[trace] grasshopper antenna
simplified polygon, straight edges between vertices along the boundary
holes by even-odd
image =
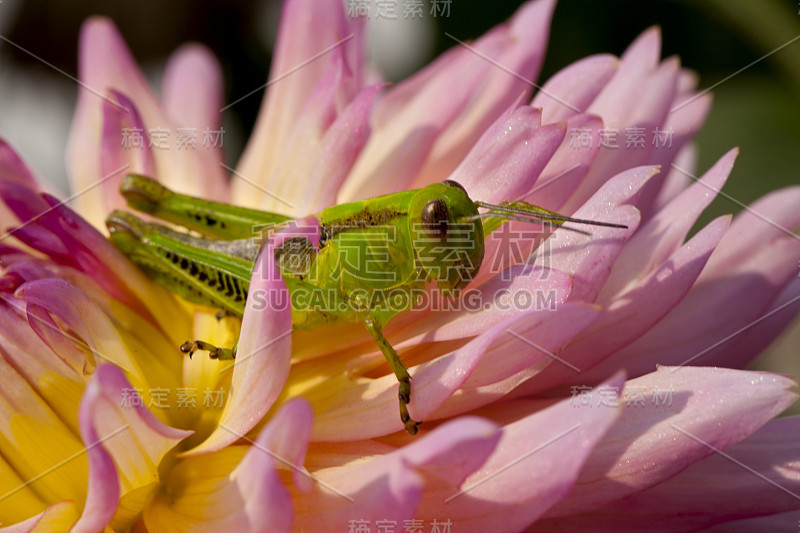
[[[485,213],[478,215],[481,218],[492,216],[514,220],[531,221],[537,221],[555,222],[561,227],[561,223],[568,222],[605,227],[627,229],[626,225],[570,217],[551,212],[543,209],[539,210],[529,209],[504,205],[497,205],[475,200],[476,207],[490,209],[490,213]]]

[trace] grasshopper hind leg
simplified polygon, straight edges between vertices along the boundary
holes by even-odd
[[[235,359],[236,353],[236,348],[231,349],[227,348],[218,347],[207,342],[199,340],[187,341],[180,346],[180,350],[191,358],[197,350],[208,351],[210,359],[231,360]]]
[[[411,378],[407,369],[397,353],[382,333],[382,329],[377,319],[372,317],[368,317],[365,322],[368,331],[379,347],[394,373],[399,383],[398,395],[400,416],[406,431],[411,435],[415,435],[421,422],[414,421],[410,416],[408,409],[408,405],[411,400],[410,396],[411,392]]]

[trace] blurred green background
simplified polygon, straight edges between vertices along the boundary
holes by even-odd
[[[797,0],[614,1],[561,0],[556,8],[546,62],[539,84],[565,65],[589,54],[608,52],[619,55],[640,32],[653,25],[662,27],[663,57],[678,54],[684,66],[699,72],[701,88],[711,87],[747,66],[742,72],[714,87],[714,105],[707,123],[696,140],[699,150],[698,175],[734,145],[742,149],[725,192],[746,205],[770,190],[800,182],[800,38],[800,7]],[[196,40],[211,48],[223,64],[229,99],[235,99],[265,84],[281,2],[274,0],[247,2],[243,0],[174,0],[169,3],[145,0],[135,2],[0,0],[0,95],[0,136],[10,141],[39,172],[66,192],[63,152],[77,91],[74,82],[53,68],[77,75],[76,49],[80,25],[89,15],[104,14],[113,18],[148,75],[156,82],[168,54],[185,41]],[[452,0],[449,17],[430,18],[403,25],[385,20],[369,51],[374,59],[394,81],[403,78],[455,43],[444,32],[465,40],[476,38],[492,26],[507,19],[523,2],[515,1]],[[229,161],[236,161],[262,101],[260,92],[230,108],[225,118],[226,148]],[[800,376],[800,327],[796,325],[754,366]],[[720,197],[704,215],[703,224],[722,213],[739,212],[740,206]],[[52,64],[52,68],[11,44],[5,38]]]

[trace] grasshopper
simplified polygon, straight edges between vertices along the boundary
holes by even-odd
[[[404,363],[383,334],[383,327],[396,315],[415,306],[419,292],[432,282],[444,293],[455,296],[476,276],[484,257],[484,238],[510,219],[561,225],[565,222],[626,229],[623,225],[567,217],[525,202],[507,202],[497,205],[471,200],[466,190],[455,181],[448,180],[419,189],[394,193],[367,200],[333,206],[318,213],[317,246],[306,236],[288,238],[274,248],[274,259],[289,293],[293,329],[306,330],[346,323],[363,323],[399,381],[398,395],[401,420],[407,432],[415,435],[420,423],[411,418],[407,409],[411,399],[411,378]],[[148,177],[133,174],[124,177],[120,190],[130,207],[191,231],[179,231],[161,224],[144,221],[128,212],[116,210],[106,220],[112,243],[155,281],[190,302],[221,310],[221,314],[243,317],[253,267],[261,247],[257,238],[286,227],[292,218],[283,215],[228,205],[175,193]],[[179,349],[190,356],[197,350],[207,351],[212,358],[235,359],[236,348],[217,347],[200,339],[184,343]]]

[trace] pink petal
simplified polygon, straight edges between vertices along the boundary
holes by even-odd
[[[37,182],[30,170],[12,147],[4,140],[0,138],[0,180],[4,180],[14,181],[33,189],[37,188]]]
[[[524,93],[530,94],[535,86],[525,80],[535,80],[538,76],[544,58],[555,1],[540,0],[523,4],[509,22],[505,30],[507,37],[513,44],[496,57],[495,64],[478,83],[482,90],[476,91],[469,105],[453,124],[438,137],[429,158],[415,180],[415,185],[422,185],[441,180],[441,176],[449,174],[461,163],[480,136],[512,102]]]
[[[554,3],[549,0],[524,5],[507,26],[495,28],[468,48],[461,47],[452,53],[453,59],[436,62],[431,67],[437,70],[412,98],[406,98],[409,92],[402,88],[403,98],[393,99],[390,90],[386,100],[396,107],[400,99],[405,103],[386,123],[376,121],[373,125],[373,134],[339,195],[339,201],[349,201],[410,188],[433,181],[439,181],[455,169],[481,135],[521,94],[526,83],[503,69],[510,68],[524,77],[535,72],[543,51],[543,44],[531,45],[528,39],[537,43],[547,36],[547,26]],[[385,117],[380,100],[376,105],[376,117]]]
[[[298,235],[308,237],[303,231],[306,227],[318,230],[320,224],[312,219],[306,219],[284,229],[268,240],[259,255],[253,271],[234,365],[231,387],[226,404],[217,427],[207,439],[184,455],[194,455],[216,451],[238,440],[254,427],[268,411],[280,393],[289,373],[291,349],[291,311],[288,292],[274,260],[274,250],[287,238]]]
[[[109,89],[121,90],[135,103],[148,127],[168,127],[161,118],[155,96],[137,66],[128,48],[113,23],[106,19],[96,17],[88,20],[82,28],[79,49],[79,78],[85,86],[79,91],[78,102],[70,135],[67,159],[70,170],[72,190],[83,191],[103,178],[100,153],[102,132],[98,125],[102,123],[102,107],[108,101],[104,99]],[[94,187],[76,199],[79,209],[97,226],[101,226],[106,212],[103,202],[103,189]],[[126,113],[131,111],[122,105],[117,104],[120,111]],[[122,132],[118,131],[116,135],[118,143],[122,141]]]
[[[292,470],[295,478],[306,491],[311,489],[311,477],[302,467],[314,414],[305,399],[296,398],[281,406],[256,440],[246,439],[251,446],[229,447],[213,454],[184,458],[172,471],[165,488],[145,510],[144,521],[149,531],[194,531],[200,533],[223,531],[257,532],[262,531],[290,531],[294,515],[291,497],[278,472],[286,467]]]
[[[694,464],[674,477],[643,492],[637,493],[592,513],[559,519],[559,525],[579,531],[580,525],[594,524],[595,528],[612,528],[615,523],[632,531],[641,528],[654,531],[700,530],[719,523],[798,510],[800,499],[800,463],[797,456],[797,440],[800,435],[800,418],[793,417],[772,420],[748,438]],[[779,517],[783,525],[787,524],[785,516]],[[794,529],[798,521],[788,523]],[[652,521],[654,516],[660,517],[657,522]]]
[[[559,518],[596,509],[653,486],[675,475],[688,466],[750,435],[793,402],[798,395],[791,390],[795,385],[791,380],[774,374],[713,368],[690,368],[660,367],[656,372],[627,382],[625,389],[626,406],[609,439],[602,442],[595,448],[570,495],[547,513],[547,518]]]
[[[0,308],[0,322],[5,326],[0,333],[0,342],[5,348],[5,356],[18,372],[34,385],[40,396],[53,401],[52,405],[68,424],[73,421],[76,407],[68,402],[58,402],[58,393],[53,391],[44,383],[40,381],[40,376],[47,372],[58,375],[67,380],[62,391],[69,388],[68,382],[75,386],[74,391],[79,396],[82,389],[84,372],[90,368],[85,367],[87,360],[86,354],[67,339],[46,311],[35,305],[26,305],[22,302],[11,297],[3,296]],[[78,429],[75,424],[72,429]],[[54,353],[58,359],[53,358]]]
[[[46,194],[40,197],[25,187],[11,182],[0,182],[0,196],[3,200],[25,224],[14,233],[31,246],[51,256],[56,262],[69,265],[90,275],[105,292],[121,301],[147,319],[152,317],[151,321],[156,328],[160,324],[171,324],[170,332],[179,339],[174,341],[179,344],[185,340],[188,327],[185,313],[176,301],[166,294],[164,290],[155,285],[102,235],[82,218],[54,198]]]
[[[493,203],[519,198],[531,189],[535,181],[560,144],[566,132],[566,124],[554,124],[540,128],[540,112],[528,106],[520,106],[507,115],[500,118],[486,131],[474,148],[449,178],[455,180],[466,188],[473,199]]]
[[[800,225],[800,210],[796,209],[800,202],[800,186],[793,186],[769,193],[755,202],[735,217],[730,229],[709,262],[709,266],[703,277],[710,281],[752,268],[754,261],[762,259],[755,257],[752,250],[760,250],[764,245],[785,237],[791,237],[788,231]]]
[[[464,478],[481,466],[495,447],[500,436],[496,426],[486,421],[470,417],[452,421],[425,435],[415,438],[411,444],[399,449],[369,441],[344,445],[326,444],[315,445],[314,460],[319,470],[313,471],[320,484],[310,494],[295,499],[296,513],[295,527],[301,530],[313,531],[347,527],[351,520],[366,520],[372,523],[382,520],[399,524],[415,516],[418,505],[429,497],[432,490],[444,494],[451,493]]]
[[[475,288],[466,289],[462,295],[459,306],[453,310],[446,309],[443,302],[437,302],[436,307],[442,308],[425,316],[415,317],[413,323],[392,338],[397,339],[396,348],[410,347],[420,343],[457,339],[479,335],[503,319],[518,315],[520,311],[532,309],[550,311],[565,302],[571,289],[571,278],[564,273],[544,268],[533,268],[523,265],[516,265]],[[531,303],[526,307],[527,299],[523,300],[523,295],[531,297]],[[515,297],[520,301],[517,305]]]
[[[621,294],[603,303],[606,307],[597,322],[570,345],[563,355],[566,360],[588,371],[580,374],[581,383],[593,383],[622,368],[630,372],[629,360],[618,355],[621,348],[645,334],[668,313],[677,306],[691,289],[728,226],[729,217],[720,217],[705,227],[657,268],[653,269],[647,276]],[[542,376],[535,388],[527,387],[525,391],[542,390],[544,386],[556,384]],[[655,365],[643,371],[637,366],[635,375],[653,370]],[[573,375],[568,376],[571,383],[578,383]]]
[[[597,227],[590,227],[590,236],[558,228],[548,240],[537,249],[534,264],[549,267],[573,275],[573,288],[570,299],[592,302],[596,299],[627,239],[635,231],[639,221],[639,212],[630,204],[635,204],[639,192],[646,181],[659,171],[651,167],[639,167],[622,173],[609,180],[588,202],[572,215],[577,218],[617,223],[627,225],[628,229]],[[575,250],[586,250],[577,254]]]
[[[591,56],[580,60],[555,73],[536,94],[530,105],[542,109],[542,118],[545,123],[551,123],[567,120],[586,109],[597,96],[619,68],[620,60],[611,55],[603,54]]]
[[[657,213],[682,192],[692,183],[692,179],[685,173],[689,173],[694,176],[697,165],[697,150],[694,144],[689,143],[684,148],[680,150],[675,158],[674,164],[676,168],[681,168],[684,172],[679,172],[674,168],[670,168],[662,186],[655,197],[649,211],[653,214]]]
[[[592,137],[596,138],[603,126],[602,119],[593,115],[580,114],[571,116],[566,127],[567,134],[555,153],[550,159],[533,187],[524,199],[529,202],[551,210],[558,211],[576,189],[587,174],[597,154],[598,146],[595,142],[591,147],[579,147],[575,145],[572,132],[588,130],[592,132]]]
[[[356,81],[345,60],[343,51],[338,48],[331,52],[331,62],[312,92],[293,125],[281,154],[281,158],[265,181],[265,188],[268,192],[260,202],[260,207],[270,211],[278,211],[290,215],[303,216],[329,206],[335,199],[335,195],[331,194],[324,205],[318,205],[317,196],[311,192],[339,186],[352,165],[358,152],[365,142],[369,131],[367,124],[370,105],[379,86],[372,88],[367,99],[356,104],[361,113],[362,124],[346,123],[340,134],[360,133],[363,139],[352,139],[357,145],[357,150],[349,156],[349,162],[345,162],[337,177],[313,172],[320,159],[336,160],[340,157],[340,153],[325,153],[325,141],[328,130],[337,119],[351,120],[343,115],[345,107],[353,100],[356,89]],[[330,177],[336,182],[326,185],[325,180]],[[342,129],[341,122],[338,129]]]
[[[431,420],[460,414],[497,400],[505,395],[530,376],[537,376],[554,367],[563,367],[572,377],[578,368],[565,361],[562,354],[566,346],[586,329],[591,327],[598,316],[598,310],[588,305],[572,303],[564,303],[556,311],[521,314],[513,319],[505,321],[485,335],[496,335],[471,374],[455,395],[430,415]]]
[[[723,359],[725,366],[736,368],[744,368],[765,350],[793,323],[800,312],[800,278],[795,277],[783,289],[760,317],[744,331],[737,335],[734,342],[726,344]]]
[[[244,508],[247,513],[252,530],[258,530],[262,524],[270,524],[270,529],[276,531],[289,531],[293,520],[291,497],[278,476],[277,467],[287,465],[292,469],[296,485],[304,487],[304,493],[311,490],[311,479],[302,467],[313,421],[313,413],[308,403],[302,399],[295,399],[282,406],[260,435],[247,455],[237,468],[233,475],[245,502]]]
[[[718,290],[720,281],[710,280],[706,274],[712,267],[713,254],[696,284],[679,305],[645,335],[619,352],[616,357],[626,361],[626,366],[635,375],[651,370],[655,364],[689,365],[707,364],[723,366],[742,364],[752,359],[757,353],[742,350],[752,347],[763,347],[768,340],[764,335],[769,331],[774,331],[775,324],[785,324],[790,315],[769,314],[777,309],[775,303],[788,284],[794,281],[800,256],[800,241],[787,237],[777,241],[761,245],[746,263],[734,266],[736,270],[724,278],[725,291]],[[740,345],[745,332],[755,336]],[[747,299],[747,306],[740,305],[744,294]],[[792,309],[786,306],[781,313],[791,313]]]
[[[658,128],[662,132],[669,132],[670,138],[666,146],[653,147],[648,158],[648,163],[661,165],[665,169],[676,170],[670,167],[673,162],[677,160],[683,148],[688,146],[703,125],[711,109],[712,99],[711,93],[698,96],[693,94],[691,102],[682,96],[677,96],[671,104],[671,109],[663,125]],[[658,182],[644,194],[638,205],[647,218],[651,217],[657,211],[653,205],[661,193],[669,174],[666,174],[663,182]],[[652,139],[655,129],[649,133]],[[688,168],[679,166],[683,171]]]
[[[603,290],[603,294],[608,297],[617,293],[625,286],[630,286],[663,262],[680,247],[701,213],[716,198],[716,192],[723,187],[738,153],[738,149],[733,149],[724,156],[695,183],[687,189],[643,225],[630,240],[621,253]]]
[[[121,92],[109,91],[109,100],[102,102],[102,128],[100,160],[100,174],[107,178],[101,185],[108,210],[123,208],[127,205],[125,199],[118,191],[124,175],[131,173],[137,173],[154,176],[156,171],[152,151],[145,142],[140,146],[123,146],[121,132],[134,129],[146,132],[144,124],[133,102]]]
[[[576,405],[568,399],[535,412],[530,402],[521,404],[521,408],[515,412],[522,418],[508,416],[508,410],[497,404],[484,410],[482,414],[501,420],[514,420],[503,427],[502,437],[494,452],[480,469],[467,478],[458,491],[447,492],[447,486],[435,491],[428,491],[416,516],[428,520],[445,516],[452,517],[459,531],[516,531],[531,523],[572,490],[579,473],[595,447],[618,417],[619,409],[608,403],[608,391],[619,391],[623,384],[623,377],[619,375],[587,394],[588,402],[584,405]]]
[[[164,425],[140,403],[126,404],[126,398],[136,394],[121,370],[112,365],[102,365],[86,388],[81,404],[79,418],[81,434],[86,445],[89,462],[89,488],[83,514],[73,528],[74,532],[94,532],[102,530],[109,523],[116,512],[121,486],[136,489],[143,485],[130,486],[131,482],[142,481],[142,477],[157,477],[157,466],[168,451],[192,432],[175,429]]]
[[[219,197],[220,186],[218,161],[200,154],[206,149],[200,147],[203,132],[196,132],[198,149],[178,147],[179,128],[193,126],[177,123],[162,110],[156,97],[137,65],[122,37],[110,20],[96,17],[88,20],[82,28],[79,55],[79,76],[82,86],[70,135],[68,157],[73,191],[86,191],[75,199],[78,209],[97,227],[102,227],[108,208],[103,201],[104,193],[97,183],[110,177],[103,173],[101,152],[103,131],[96,126],[101,123],[104,103],[116,107],[120,112],[129,113],[130,109],[105,97],[110,89],[124,94],[135,105],[142,123],[147,129],[142,132],[144,142],[149,144],[149,129],[158,129],[167,131],[166,148],[159,148],[152,151],[158,178],[170,188],[187,193]],[[123,141],[123,131],[107,132],[106,144]]]
[[[200,44],[189,44],[181,47],[171,55],[164,71],[162,84],[163,104],[166,112],[182,127],[195,127],[201,134],[206,128],[217,129],[221,123],[222,115],[219,108],[223,106],[224,81],[220,65],[210,50]],[[209,151],[214,154],[215,159],[222,161],[221,146]],[[220,172],[220,179],[224,176]]]
[[[602,117],[606,130],[618,132],[617,143],[619,147],[601,147],[598,156],[585,180],[563,209],[568,213],[583,203],[607,178],[634,166],[652,163],[654,149],[648,137],[644,147],[628,146],[627,137],[627,128],[634,127],[644,128],[646,136],[653,136],[654,127],[662,125],[674,97],[680,70],[676,60],[667,60],[659,68],[658,59],[660,51],[660,35],[657,29],[651,29],[638,38],[629,48],[623,56],[617,71],[586,111]],[[660,178],[656,178],[653,183],[660,183]]]
[[[356,86],[360,86],[361,59],[359,46],[362,30],[359,23],[346,19],[343,4],[337,0],[290,0],[284,4],[270,75],[267,94],[263,101],[253,133],[237,168],[237,172],[249,180],[265,186],[270,175],[276,170],[282,159],[282,154],[293,126],[316,85],[332,60],[331,50],[341,46],[345,52],[346,62],[354,72]],[[232,185],[235,203],[254,206],[252,186],[242,180],[235,180]],[[297,35],[306,35],[304,39],[297,39]]]
[[[120,330],[98,304],[77,288],[62,279],[52,278],[32,281],[24,284],[16,291],[15,296],[21,300],[38,306],[55,316],[69,327],[85,345],[91,355],[87,364],[90,369],[95,365],[98,358],[112,363],[128,372],[132,380],[139,386],[150,383],[173,387],[178,386],[180,360],[162,357],[160,352],[145,350],[130,337]],[[170,346],[165,337],[154,331],[150,341],[154,343]]]
[[[305,212],[317,212],[336,203],[338,191],[368,139],[370,133],[369,118],[374,100],[383,85],[373,85],[362,90],[342,112],[324,135],[321,148],[308,177],[309,183],[317,185],[304,192]]]
[[[490,398],[456,397],[452,406],[447,400],[467,383],[473,388],[504,379],[527,367],[540,367],[552,361],[547,354],[558,350],[594,318],[594,309],[568,305],[559,307],[558,312],[533,310],[504,319],[459,349],[428,362],[410,368],[412,379],[412,400],[408,408],[413,419],[422,420],[454,415],[487,402]],[[397,381],[392,373],[379,378],[353,380],[343,374],[328,381],[325,389],[313,392],[317,409],[313,440],[346,440],[384,435],[403,429],[397,410]],[[364,419],[372,420],[367,428],[363,423]],[[444,402],[443,413],[435,412]],[[538,349],[531,342],[543,348]]]

